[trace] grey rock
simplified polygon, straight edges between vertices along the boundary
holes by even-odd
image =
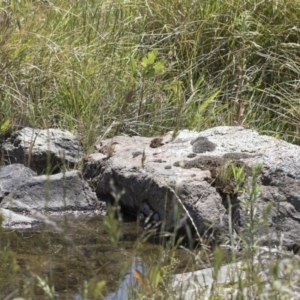
[[[280,299],[298,299],[300,290],[298,282],[299,280],[299,259],[295,259],[291,254],[281,249],[274,249],[271,253],[269,247],[261,247],[257,256],[250,261],[241,261],[221,266],[217,272],[216,268],[209,268],[192,272],[174,275],[172,278],[171,288],[174,294],[174,299],[187,300],[193,300],[204,299],[206,295],[211,294],[211,298],[222,299],[275,299],[278,294],[278,290],[275,286],[289,286],[286,290],[286,298],[283,297],[284,293],[280,294]],[[251,278],[256,278],[255,283]]]
[[[181,158],[186,158],[188,154],[192,152],[191,140],[200,134],[186,131],[181,133],[174,141],[157,148],[150,148],[151,138],[135,137],[118,137],[103,142],[103,146],[114,144],[114,156],[107,158],[97,153],[90,155],[84,167],[84,176],[95,184],[97,196],[103,199],[119,195],[124,191],[120,199],[120,203],[125,206],[126,210],[134,214],[140,211],[147,217],[152,213],[154,220],[162,221],[162,226],[168,229],[174,228],[180,220],[186,220],[183,204],[193,218],[198,229],[203,235],[207,234],[211,235],[212,231],[221,232],[221,228],[228,228],[228,223],[226,219],[220,221],[226,214],[226,209],[222,204],[222,200],[216,189],[203,179],[210,177],[210,172],[206,170],[201,171],[197,169],[183,169],[179,167],[165,168],[166,165],[172,165]],[[146,155],[145,168],[142,167],[142,156],[133,157],[132,153],[145,150]],[[181,203],[177,200],[175,190],[181,199]],[[214,224],[213,230],[206,230]],[[157,163],[157,159],[161,159],[161,163]]]
[[[180,131],[176,138],[155,148],[150,147],[152,138],[119,136],[104,141],[95,147],[101,153],[92,153],[85,162],[83,174],[95,186],[98,197],[105,199],[120,196],[120,204],[133,214],[142,214],[144,219],[156,213],[156,219],[160,220],[165,229],[174,229],[184,220],[192,220],[202,237],[217,239],[228,236],[229,228],[229,212],[228,195],[230,195],[233,208],[231,221],[235,230],[248,238],[249,210],[246,205],[249,201],[249,194],[246,189],[251,184],[252,168],[258,164],[262,164],[262,170],[257,182],[260,187],[260,192],[256,201],[254,214],[252,219],[255,224],[255,238],[263,243],[271,242],[277,244],[282,241],[290,250],[300,239],[300,147],[288,143],[269,136],[260,135],[255,131],[241,127],[222,126],[199,132],[184,130]],[[244,193],[234,193],[230,180],[222,186],[216,177],[218,170],[228,162],[234,162],[235,166],[244,167],[248,178]],[[109,145],[113,148],[108,152],[104,151]],[[258,222],[265,218],[264,224]],[[146,155],[134,155],[142,152]],[[188,221],[190,227],[192,222]]]
[[[92,210],[98,208],[98,201],[96,195],[91,189],[86,181],[82,179],[81,173],[75,170],[47,176],[47,175],[36,176],[36,173],[30,169],[20,164],[14,164],[0,167],[0,207],[16,211],[46,210],[53,211],[76,210]]]
[[[3,219],[2,223],[2,227],[7,228],[13,229],[20,228],[24,229],[25,228],[32,228],[42,223],[39,220],[26,216],[18,214],[7,209],[0,208],[0,215],[2,215]]]
[[[190,272],[181,274],[177,274],[173,276],[172,287],[176,295],[173,299],[190,300],[195,300],[199,299],[204,298],[206,289],[207,290],[213,283],[224,289],[222,295],[225,291],[226,284],[232,284],[232,285],[240,280],[245,280],[246,276],[246,271],[242,270],[243,262],[225,265],[220,268],[216,274],[214,268],[209,268],[193,272]]]
[[[58,173],[61,169],[65,169],[69,167],[73,167],[81,161],[82,157],[82,150],[77,139],[69,131],[58,129],[52,129],[42,130],[27,127],[13,133],[5,142],[2,147],[3,148],[4,160],[6,165],[16,163],[20,163],[28,166],[39,174],[54,173]]]

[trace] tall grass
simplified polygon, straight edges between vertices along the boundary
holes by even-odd
[[[103,134],[109,127],[111,135],[119,133],[154,135],[173,129],[188,128],[200,130],[217,125],[242,125],[298,143],[299,113],[298,95],[299,83],[299,28],[300,2],[291,0],[257,1],[252,0],[226,1],[138,1],[105,0],[99,1],[12,1],[2,3],[0,23],[1,44],[0,103],[0,122],[10,121],[10,130],[27,125],[44,128],[56,126],[66,128],[81,134],[83,143],[88,150],[98,134]],[[151,54],[155,53],[154,58],[147,60]]]

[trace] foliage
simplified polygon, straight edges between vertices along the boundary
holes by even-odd
[[[162,0],[158,1],[130,0],[77,0],[71,1],[43,0],[2,1],[0,15],[0,136],[25,125],[42,128],[57,127],[66,128],[79,135],[86,151],[90,150],[97,136],[106,137],[117,133],[151,135],[182,128],[201,130],[218,125],[240,125],[299,144],[300,112],[299,98],[300,48],[300,2],[292,0],[207,0],[203,1],[187,0]],[[254,262],[262,251],[253,239],[256,227],[267,220],[254,220],[255,204],[259,196],[257,181],[259,167],[253,170],[251,185],[247,186],[243,168],[228,163],[218,174],[229,182],[234,194],[248,192],[250,198],[242,204],[249,215],[248,231],[243,240],[248,247],[245,254],[247,281],[239,280],[238,285],[239,294],[233,299],[245,299],[242,293],[245,287],[261,286],[259,279],[259,268],[254,268]],[[155,295],[164,295],[160,289],[167,286],[166,280],[173,270],[154,265],[145,277],[136,276],[145,287],[145,294],[155,289]],[[16,275],[19,267],[8,242],[3,239],[1,230],[0,249],[1,273],[6,279]],[[32,295],[37,286],[51,299],[56,296],[51,280],[47,276],[31,274],[33,281],[23,285]],[[120,222],[114,218],[118,212],[116,207],[112,207],[105,221],[105,227],[110,236],[111,243],[116,246],[122,234]],[[91,280],[85,284],[82,295],[96,298],[101,296],[104,282]],[[275,275],[270,280],[270,284],[282,299],[296,295],[293,290],[279,284]],[[217,275],[226,255],[218,247],[214,253],[215,271]],[[222,299],[223,291],[212,285],[206,294],[206,299]],[[230,249],[236,246],[230,219]],[[210,257],[203,248],[195,260],[202,256]],[[280,248],[276,254],[283,256],[285,252]],[[238,254],[234,253],[231,260],[236,262]],[[4,282],[3,276],[0,280],[0,290]],[[195,270],[201,265],[195,263]],[[278,265],[275,258],[274,269]]]
[[[45,128],[56,126],[69,129],[79,134],[87,150],[91,147],[97,135],[101,135],[109,129],[111,135],[121,131],[125,133],[151,135],[184,127],[200,130],[217,125],[241,125],[297,143],[299,138],[299,103],[298,99],[299,49],[299,31],[297,26],[300,14],[300,5],[298,1],[287,0],[269,1],[242,0],[212,1],[165,1],[114,1],[110,0],[94,1],[20,1],[13,0],[3,2],[0,18],[1,52],[0,125],[6,128],[8,123],[11,129],[27,125]]]

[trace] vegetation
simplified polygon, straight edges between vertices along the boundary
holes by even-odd
[[[154,135],[184,128],[200,130],[219,125],[239,125],[295,143],[300,145],[300,104],[299,100],[300,48],[300,2],[296,0],[184,0],[76,0],[72,1],[44,0],[8,0],[1,3],[0,21],[0,138],[23,126],[44,128],[55,127],[66,128],[80,136],[86,151],[90,150],[97,136],[105,137],[119,133],[130,134]],[[252,171],[254,180],[250,186],[246,186],[243,169],[230,165],[229,179],[237,184],[235,193],[248,188],[249,202],[242,203],[250,214],[248,238],[243,241],[247,246],[244,255],[246,276],[226,289],[239,291],[231,299],[253,299],[257,296],[267,299],[296,299],[299,276],[293,277],[288,271],[299,266],[299,259],[292,256],[279,246],[275,251],[256,246],[253,236],[257,220],[253,220],[253,211],[260,191],[256,185],[257,168]],[[146,277],[136,272],[136,278],[142,287],[145,298],[162,299],[167,295],[171,299],[173,294],[167,287],[167,282],[176,262],[171,251],[169,266],[153,266]],[[12,240],[3,238],[5,231],[1,230],[0,249],[0,289],[4,294],[5,280],[16,277],[20,267],[10,244]],[[50,299],[55,299],[55,289],[52,284],[53,278],[47,279],[42,273],[30,275],[31,281],[25,282],[22,291],[26,299],[35,299],[36,290]],[[105,283],[87,278],[87,283],[82,282],[82,296],[91,299],[99,299]],[[122,233],[112,210],[105,222],[112,244],[117,245]],[[224,295],[224,286],[214,282],[205,292],[205,299],[221,299]],[[259,259],[267,252],[271,258],[269,277],[264,281],[259,277],[264,266]],[[225,260],[223,249],[217,248],[214,252],[213,261],[216,274]],[[195,270],[201,267],[203,257],[211,257],[204,247],[198,254],[192,254]],[[286,281],[278,281],[278,271],[281,257],[287,258]],[[12,299],[18,291],[12,279],[11,283],[16,292],[6,295],[6,299]],[[232,234],[230,238],[230,250],[235,248],[235,238]],[[271,287],[266,295],[263,289],[266,283]],[[231,261],[236,262],[238,258],[234,254]]]
[[[118,133],[151,135],[181,128],[187,128],[200,130],[217,125],[241,125],[294,142],[299,144],[299,127],[300,113],[298,97],[299,83],[299,28],[300,2],[291,0],[268,0],[184,1],[179,0],[165,1],[124,0],[78,1],[12,1],[3,1],[0,20],[1,57],[0,90],[0,124],[2,133],[27,125],[43,128],[59,126],[81,134],[86,150],[92,145],[96,136]]]

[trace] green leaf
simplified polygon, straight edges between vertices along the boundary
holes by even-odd
[[[144,68],[146,68],[152,65],[154,62],[157,56],[158,52],[157,50],[152,50],[154,51],[149,52],[147,56],[146,56],[142,59],[142,63],[141,63]]]
[[[153,64],[157,56],[158,52],[157,50],[154,50],[148,53],[148,60],[149,64]]]
[[[164,69],[165,65],[165,61],[160,61],[156,63],[155,64],[153,67],[155,71],[155,74],[157,74],[161,73]]]
[[[143,71],[143,77],[148,79],[152,78],[155,74],[155,72],[154,68],[147,68],[147,70],[146,68],[144,73]]]
[[[4,132],[5,131],[8,129],[10,122],[10,120],[6,120],[5,122],[4,120],[4,124],[3,122],[0,128],[0,131]]]
[[[144,68],[146,68],[148,65],[148,59],[149,58],[145,57],[142,59],[142,63],[141,63]]]
[[[202,113],[207,107],[216,97],[220,92],[222,90],[218,90],[216,91],[210,96],[201,104],[199,109],[199,113]]]

